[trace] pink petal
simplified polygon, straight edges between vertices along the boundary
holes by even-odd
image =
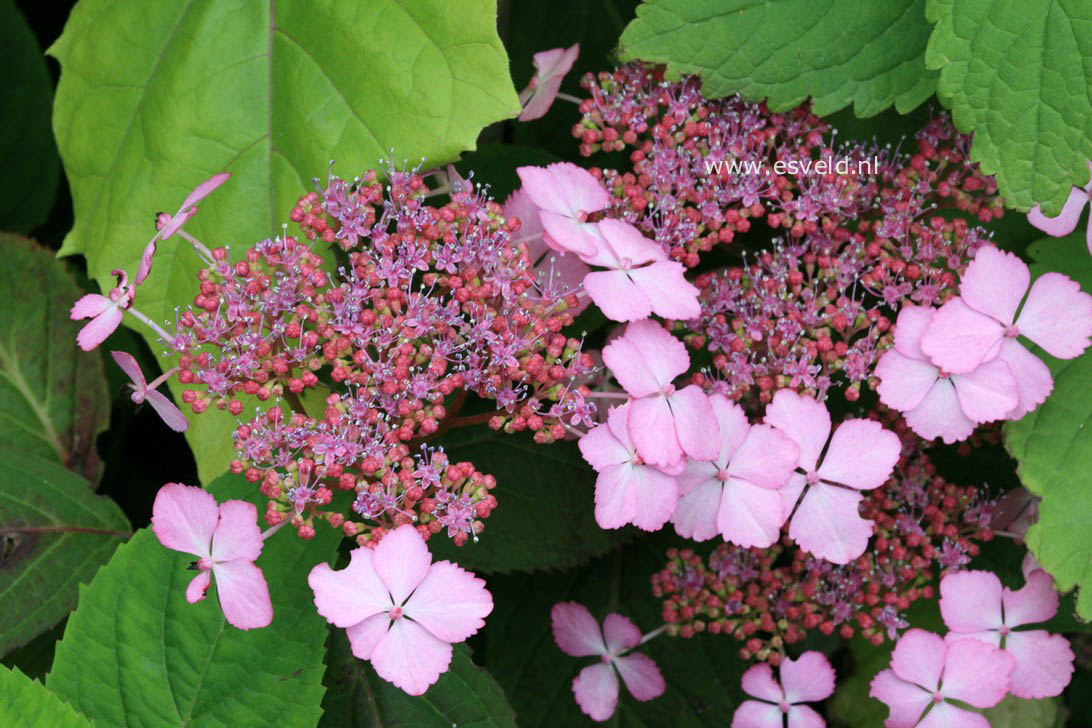
[[[669,399],[662,396],[654,395],[631,401],[627,424],[629,433],[637,452],[643,460],[651,464],[669,466],[683,458],[684,450],[679,441],[676,418],[669,403]],[[712,420],[711,407],[709,414]],[[716,446],[716,440],[711,445]]]
[[[948,702],[942,702],[935,705],[917,726],[917,728],[990,728],[990,723],[983,715],[956,707]]]
[[[613,667],[609,664],[600,662],[586,667],[573,680],[572,687],[576,702],[584,713],[596,721],[605,721],[614,713],[618,700],[618,680]]]
[[[886,704],[889,708],[889,717],[884,724],[885,728],[912,728],[918,724],[918,720],[927,707],[932,703],[932,694],[916,685],[901,679],[890,669],[885,669],[876,675],[871,682],[869,695]]]
[[[628,431],[628,419],[632,400],[628,400],[624,404],[608,409],[607,424],[609,431],[613,436],[619,447],[627,453],[623,459],[624,462],[632,462],[635,449]]]
[[[946,303],[934,313],[931,325],[921,340],[921,348],[934,365],[949,373],[963,373],[971,371],[984,361],[991,359],[997,354],[998,348],[1004,337],[1004,327],[994,319],[969,307],[962,299],[956,297]]]
[[[215,577],[220,606],[228,622],[239,629],[244,630],[268,626],[273,620],[273,610],[268,587],[261,569],[248,560],[239,559],[225,562],[215,562],[211,568]]]
[[[671,411],[678,442],[685,453],[693,459],[710,461],[716,458],[720,449],[720,437],[718,424],[708,397],[702,389],[696,385],[690,385],[677,391],[666,399]],[[630,421],[631,433],[633,417],[631,413]]]
[[[894,348],[885,352],[876,365],[875,372],[880,381],[877,389],[881,402],[891,408],[901,412],[906,412],[918,407],[929,393],[939,376],[939,370],[929,362],[908,357]]]
[[[962,411],[973,422],[990,422],[1004,418],[1019,402],[1017,383],[1006,363],[998,358],[982,363],[970,372],[960,375],[952,375],[951,379]]]
[[[175,483],[169,483],[160,488],[153,503],[152,528],[159,541],[168,548],[202,557],[210,556],[210,544],[219,519],[219,511],[215,498],[202,488]]]
[[[551,625],[554,638],[559,648],[568,655],[578,657],[595,655],[600,656],[606,654],[607,650],[599,624],[594,617],[583,604],[572,602],[561,602],[554,605],[551,611]]]
[[[1014,322],[1017,309],[1027,290],[1030,279],[1030,272],[1026,264],[1012,253],[1004,252],[991,245],[980,247],[962,277],[960,284],[960,296],[966,305],[1004,325]]]
[[[579,53],[579,44],[575,44],[567,49],[559,48],[536,53],[533,58],[534,65],[537,70],[535,77],[538,81],[518,119],[520,121],[530,121],[544,116],[556,97],[564,76],[568,73]]]
[[[404,618],[393,620],[387,633],[375,646],[369,659],[379,676],[413,696],[422,695],[449,668],[452,656],[452,648],[450,644],[438,639],[421,626],[411,620]],[[389,535],[379,542],[382,545]]]
[[[199,571],[197,575],[192,579],[188,585],[185,593],[187,601],[192,604],[202,600],[207,597],[207,591],[211,583],[211,570],[204,569]]]
[[[992,572],[976,570],[969,570],[958,572],[948,573],[941,579],[939,604],[942,618],[948,629],[955,633],[965,633],[999,629],[1002,625],[1002,587],[999,578]]]
[[[1085,204],[1089,202],[1089,194],[1081,188],[1073,187],[1059,215],[1055,217],[1048,217],[1043,214],[1039,205],[1034,206],[1027,216],[1028,222],[1039,229],[1054,237],[1063,237],[1074,231],[1078,223]]]
[[[718,486],[722,483],[716,477],[721,468],[715,462],[687,459],[681,473],[675,476],[679,489],[680,497],[688,494],[700,487],[711,482]]]
[[[799,449],[795,442],[780,430],[768,425],[756,425],[750,427],[743,442],[733,456],[727,470],[733,478],[741,478],[768,489],[778,489],[785,485],[795,469],[799,455]]]
[[[718,535],[717,516],[724,484],[714,478],[707,478],[680,497],[671,520],[677,533],[681,536],[698,541],[704,541]],[[696,463],[703,466],[710,466],[710,463]],[[679,480],[681,486],[682,475]]]
[[[422,583],[429,571],[431,562],[431,556],[422,537],[412,525],[404,524],[385,535],[374,549],[372,563],[376,572],[387,588],[396,606],[402,605],[414,590]]]
[[[143,252],[139,268],[136,276],[134,280],[134,286],[139,285],[147,278],[150,273],[152,267],[154,255],[156,251],[158,239],[158,235],[148,243]]]
[[[591,299],[608,319],[621,322],[637,321],[648,318],[652,311],[652,304],[649,298],[636,284],[625,271],[618,270],[589,272],[583,279],[584,288]]]
[[[974,639],[990,645],[999,649],[1001,642],[1001,634],[995,629],[989,630],[965,632],[958,632],[950,631],[944,635],[945,643],[949,645],[957,641],[967,639]]]
[[[778,428],[795,441],[799,448],[799,466],[806,471],[814,471],[820,456],[830,434],[831,424],[829,413],[824,405],[809,397],[805,397],[787,389],[781,389],[775,393],[773,399],[766,409],[765,422]]]
[[[137,387],[137,392],[143,396],[146,392],[147,388],[145,378],[136,360],[132,355],[122,351],[110,351],[111,355],[117,365],[121,368]]]
[[[784,507],[785,520],[792,516],[794,510],[806,484],[806,477],[800,473],[794,473],[790,477],[785,486],[778,490],[780,496]]]
[[[335,572],[326,562],[314,566],[308,576],[308,583],[314,594],[314,601],[318,613],[336,627],[347,628],[364,621],[375,614],[387,614],[393,606],[386,585],[374,569],[372,551],[363,547],[357,547],[350,552],[350,563],[343,569]]]
[[[545,231],[543,239],[548,246],[560,253],[578,255],[586,264],[607,254],[599,249],[603,241],[592,224],[580,222],[564,214],[548,210],[540,210],[539,216]]]
[[[954,387],[950,379],[939,379],[919,405],[904,414],[907,425],[919,436],[927,440],[940,437],[948,444],[965,439],[975,430],[975,423],[964,414]]]
[[[730,479],[725,482],[716,521],[717,527],[724,539],[739,546],[748,547],[754,546],[765,548],[777,541],[787,515],[779,492],[756,485],[741,479]]]
[[[630,462],[632,458],[632,451],[616,438],[607,424],[603,423],[588,431],[577,443],[584,460],[598,472],[610,467]],[[620,408],[615,407],[610,412],[610,416]]]
[[[667,384],[690,368],[690,359],[684,343],[673,336],[660,325],[649,319],[628,324],[624,334],[603,348],[603,360],[617,380],[631,396],[642,397],[660,393]]]
[[[836,429],[832,437],[818,474],[824,481],[842,484],[861,490],[868,490],[881,486],[890,476],[901,454],[901,443],[897,435],[883,427],[878,421],[857,418],[845,421]]]
[[[666,319],[689,320],[698,318],[701,314],[701,307],[698,298],[698,289],[687,281],[684,275],[685,269],[683,265],[675,261],[663,261],[629,271],[629,275],[634,284],[651,300],[652,312]]]
[[[231,177],[231,173],[223,172],[211,177],[199,184],[186,198],[180,208],[180,212],[188,209],[198,202],[202,200]]]
[[[1074,669],[1074,654],[1067,639],[1060,635],[1053,635],[1043,630],[1012,632],[1006,638],[1004,650],[1014,658],[1014,667],[1011,676],[1011,692],[1018,697],[1028,699],[1038,699],[1060,695],[1070,682]]]
[[[163,394],[157,391],[153,390],[146,392],[145,399],[156,412],[168,427],[177,432],[184,432],[188,427],[188,422],[183,412]]]
[[[70,319],[75,320],[97,316],[115,304],[107,297],[97,294],[86,294],[76,301],[70,309]]]
[[[791,707],[786,715],[787,721],[787,728],[826,728],[826,724],[823,718],[813,709],[806,705],[795,705]]]
[[[1059,273],[1049,272],[1040,276],[1033,284],[1016,323],[1021,334],[1037,344],[1053,356],[1063,359],[1071,359],[1081,355],[1089,345],[1092,334],[1092,296],[1083,292],[1078,284],[1066,276]]]
[[[391,621],[388,612],[384,611],[373,615],[360,622],[346,627],[346,634],[350,643],[352,654],[358,658],[366,660],[370,658],[376,646],[387,634]]]
[[[721,394],[714,393],[708,396],[715,416],[720,434],[720,450],[715,461],[714,471],[718,468],[726,468],[737,450],[743,442],[751,428],[743,409],[736,403]]]
[[[595,518],[600,527],[607,529],[619,528],[629,522],[644,530],[651,531],[659,530],[672,515],[677,499],[677,488],[674,478],[651,467],[644,466],[622,465],[604,471],[597,476],[595,495]]]
[[[257,510],[254,504],[240,500],[227,500],[219,506],[219,520],[212,537],[211,556],[214,562],[242,559],[250,561],[256,560],[262,551],[263,541],[257,521]]]
[[[983,642],[973,639],[957,640],[948,645],[944,668],[942,691],[945,697],[962,701],[978,708],[987,708],[997,704],[1007,694],[1014,661],[1010,655]]]
[[[526,166],[516,168],[524,190],[541,210],[554,212],[576,219],[581,212],[589,213],[605,209],[610,203],[610,195],[590,172],[572,163],[563,162],[541,167]]]
[[[911,628],[899,638],[893,651],[890,666],[895,676],[931,692],[937,688],[944,670],[947,650],[943,639],[937,635],[918,628]]]
[[[741,682],[742,689],[746,694],[769,702],[778,703],[785,698],[784,693],[781,686],[773,676],[772,668],[769,664],[764,662],[755,664],[748,668],[743,675]]]
[[[783,714],[778,706],[769,703],[747,700],[740,704],[733,716],[730,728],[783,728]]]
[[[445,642],[456,643],[464,641],[484,626],[484,618],[494,609],[490,592],[486,590],[484,580],[448,561],[440,561],[432,565],[426,576],[403,607],[404,614],[424,627],[435,636]]]
[[[864,553],[872,533],[873,522],[862,518],[857,511],[863,495],[856,491],[820,482],[811,486],[804,496],[793,517],[788,534],[804,551],[837,564],[846,564]]]
[[[642,636],[640,630],[631,620],[624,616],[616,613],[611,613],[604,619],[603,632],[607,649],[610,654],[616,655],[623,651],[637,646],[640,642]]]
[[[99,345],[115,331],[123,319],[123,311],[117,306],[111,306],[96,316],[77,333],[77,343],[83,351],[91,351]]]
[[[1000,600],[1003,605],[1006,625],[1012,627],[1043,622],[1053,618],[1057,612],[1060,598],[1054,588],[1052,577],[1043,570],[1033,572],[1026,576],[1026,585],[1017,591],[1005,588]]]
[[[646,655],[638,653],[634,653],[614,659],[614,664],[620,675],[626,687],[636,700],[643,701],[652,700],[663,694],[666,689],[666,683],[656,663]]]
[[[196,214],[198,208],[190,208],[190,209],[182,211],[173,216],[169,216],[167,222],[159,229],[159,235],[161,240],[166,240],[172,237],[181,227],[184,224]]]
[[[1017,406],[1006,415],[1006,419],[1017,420],[1033,410],[1047,398],[1053,388],[1053,380],[1049,369],[1045,363],[1014,339],[1007,339],[1004,343],[998,358],[1007,364],[1016,382],[1019,400]]]
[[[812,702],[826,699],[833,693],[836,679],[835,672],[824,654],[814,651],[808,651],[795,660],[787,659],[782,662],[780,669],[780,676],[786,700],[790,703]]]
[[[628,261],[628,267],[638,266],[655,261],[667,261],[667,256],[659,244],[643,235],[640,230],[628,222],[611,218],[607,218],[593,224],[596,231],[605,243],[604,247],[610,251],[613,263],[594,260],[586,261],[591,264],[614,267],[623,261]]]
[[[934,309],[930,308],[911,305],[904,305],[900,311],[897,319],[894,334],[895,349],[905,357],[918,360],[927,360],[926,356],[920,347],[921,339],[931,324]]]

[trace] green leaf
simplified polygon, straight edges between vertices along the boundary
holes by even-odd
[[[82,323],[69,320],[69,308],[84,293],[50,252],[28,239],[0,232],[0,247],[4,252],[4,265],[0,277],[0,320],[0,442],[31,455],[54,460],[95,482],[102,468],[95,446],[95,437],[108,425],[110,401],[99,354],[81,352],[74,344]]]
[[[1057,215],[1074,184],[1082,186],[1089,181],[1088,159],[1092,158],[1092,68],[1087,59],[1092,56],[1092,6],[1084,0],[998,0],[988,3],[971,0],[927,0],[926,17],[936,25],[928,45],[925,64],[940,71],[937,94],[952,111],[954,122],[961,131],[975,133],[970,157],[995,178],[1008,206],[1025,212],[1038,202],[1048,215]]]
[[[444,532],[430,539],[429,546],[436,559],[449,559],[468,569],[488,573],[503,573],[569,567],[583,563],[614,548],[633,531],[614,532],[601,529],[594,520],[593,505],[595,473],[582,459],[574,442],[561,442],[549,445],[538,445],[526,434],[504,435],[482,427],[462,429],[444,435],[441,441],[452,462],[470,460],[479,471],[495,476],[498,485],[492,492],[499,505],[484,522],[485,528],[477,543],[471,541],[457,548]]]
[[[120,542],[129,535],[130,524],[115,502],[91,492],[85,479],[58,465],[15,448],[0,445],[0,604],[8,605],[0,611],[0,655],[24,644],[62,619],[76,603],[78,583],[90,580],[100,566],[108,560]]]
[[[174,211],[195,184],[226,168],[235,176],[206,200],[186,230],[210,245],[233,244],[237,249],[278,233],[296,200],[311,189],[310,179],[325,176],[330,158],[344,177],[375,167],[380,157],[435,164],[456,158],[462,150],[473,148],[481,127],[520,112],[496,26],[496,2],[452,3],[445,0],[419,0],[413,3],[361,3],[354,0],[195,3],[83,0],[74,9],[59,40],[49,50],[63,65],[52,119],[73,196],[76,224],[66,239],[61,254],[85,254],[89,272],[104,290],[112,286],[111,268],[135,272],[143,247],[154,234],[153,215],[158,210]],[[152,275],[140,290],[137,307],[154,320],[174,319],[174,307],[193,301],[199,262],[187,243],[177,236],[160,245]],[[221,474],[233,457],[230,435],[237,418],[211,411],[193,420],[188,435],[203,481]]]
[[[332,629],[329,636],[326,680],[327,692],[323,702],[323,716],[318,728],[424,728],[434,726],[438,728],[489,728],[516,727],[515,716],[496,680],[485,670],[474,664],[465,645],[455,645],[451,667],[424,695],[417,697],[410,696],[379,677],[368,662],[359,660],[353,656],[344,630]]]
[[[992,728],[1053,728],[1062,726],[1064,722],[1060,701],[1056,699],[1022,699],[1010,694],[994,707],[982,711]]]
[[[288,528],[268,540],[257,563],[263,569],[273,600],[274,622],[267,628],[242,632],[226,623],[213,588],[205,600],[188,605],[183,592],[194,573],[186,569],[194,557],[163,548],[150,529],[141,529],[81,591],[79,607],[69,618],[47,685],[91,718],[105,725],[174,726],[290,727],[312,728],[320,716],[326,622],[315,611],[306,576],[314,564],[334,556],[338,533],[324,527],[311,542],[301,540]],[[224,475],[208,488],[221,501],[233,497],[260,500],[256,488],[239,477]]]
[[[821,116],[853,104],[857,116],[869,117],[894,104],[901,114],[911,110],[935,92],[937,74],[925,68],[924,55],[930,29],[923,16],[924,0],[890,0],[862,3],[857,0],[646,0],[619,40],[622,59],[666,64],[668,78],[674,80],[685,74],[700,74],[705,95],[713,99],[737,92],[753,101],[768,98],[771,110],[784,111],[812,97],[814,111]]]
[[[36,680],[30,679],[16,668],[10,669],[0,666],[0,724],[8,728],[91,728],[92,723]]]
[[[0,26],[3,30],[3,40],[0,44],[0,107],[5,111],[0,117],[0,158],[5,162],[0,168],[0,229],[28,232],[45,220],[53,204],[59,178],[59,160],[49,125],[52,101],[52,85],[44,57],[30,28],[12,0],[0,0]]]

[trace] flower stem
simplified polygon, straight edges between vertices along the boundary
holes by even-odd
[[[166,331],[146,316],[133,307],[129,307],[126,311],[151,328],[161,337],[164,342],[169,342],[171,337]]]
[[[653,639],[663,633],[667,629],[668,625],[665,623],[659,627],[644,635],[643,635],[639,644],[643,644]]]
[[[289,519],[285,519],[262,532],[261,536],[263,541],[267,539],[273,535],[282,528],[285,524],[289,522]]]

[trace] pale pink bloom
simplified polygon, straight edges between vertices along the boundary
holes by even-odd
[[[157,244],[160,233],[157,233],[147,245],[143,251],[137,275],[134,280],[134,287],[143,283],[150,273],[152,268],[154,256],[157,249]]]
[[[174,235],[181,226],[196,214],[197,210],[196,204],[221,185],[230,177],[231,173],[224,172],[215,175],[201,183],[187,196],[177,212],[173,215],[166,216],[162,213],[158,216],[157,225],[161,225],[159,231],[159,239],[166,240]],[[150,271],[150,256],[146,248],[144,257],[148,259],[148,268]],[[154,246],[151,250],[154,254]]]
[[[680,495],[672,521],[681,536],[701,542],[719,534],[726,540],[743,547],[768,547],[778,539],[781,527],[789,515],[778,490],[787,483],[797,464],[800,450],[795,442],[781,431],[769,425],[750,425],[741,407],[720,394],[713,394],[710,399],[720,432],[720,451],[714,461],[688,460],[684,471],[677,477]]]
[[[1007,363],[1018,386],[1019,403],[1006,417],[1018,419],[1041,403],[1051,391],[1053,384],[1048,367],[1016,340],[1018,335],[1026,337],[1055,357],[1069,359],[1079,356],[1089,344],[1092,333],[1092,297],[1081,291],[1078,284],[1060,273],[1042,274],[1029,289],[1030,272],[1026,264],[1014,255],[988,245],[979,250],[960,281],[960,297],[953,298],[937,311],[921,340],[921,350],[940,368],[955,375],[973,371],[983,362],[998,358]]]
[[[938,635],[916,628],[907,631],[896,643],[889,668],[882,671],[872,680],[870,694],[889,706],[890,714],[884,725],[889,728],[991,728],[988,720],[979,713],[959,708],[948,700],[961,701],[979,709],[992,707],[1002,700],[1008,691],[1013,665],[1012,656],[976,639],[962,639],[948,644]]]
[[[317,611],[333,625],[346,630],[354,656],[370,661],[379,676],[412,695],[421,695],[448,669],[452,656],[452,644],[464,641],[484,626],[484,619],[493,609],[492,599],[482,580],[448,561],[434,563],[422,537],[412,525],[404,524],[385,535],[373,551],[360,546],[350,552],[350,563],[342,571],[335,571],[323,562],[311,569],[308,582],[314,592]]]
[[[813,399],[784,389],[777,392],[766,411],[765,422],[780,429],[799,445],[799,468],[805,472],[793,475],[781,490],[787,514],[791,513],[802,490],[807,487],[790,524],[789,535],[804,551],[838,564],[845,564],[863,553],[871,536],[873,522],[860,517],[858,507],[863,497],[859,491],[879,488],[890,476],[902,450],[899,438],[877,422],[865,419],[852,419],[842,422],[831,438],[831,419],[826,407]]]
[[[254,564],[263,548],[262,534],[257,524],[257,510],[254,504],[239,500],[228,500],[218,506],[214,497],[202,488],[169,482],[158,491],[153,505],[152,528],[159,541],[168,548],[197,556],[196,566],[198,573],[186,588],[186,600],[192,604],[204,599],[214,574],[216,580],[219,603],[227,621],[241,630],[264,627],[272,622],[273,612],[269,591],[261,569]]]
[[[626,322],[647,318],[653,313],[665,318],[684,320],[696,318],[702,313],[698,297],[699,290],[684,278],[685,267],[679,262],[669,261],[661,246],[642,235],[636,227],[623,221],[607,218],[594,225],[599,237],[598,252],[593,256],[582,256],[585,263],[611,270],[587,273],[583,281],[587,293],[609,319]]]
[[[605,721],[613,714],[617,706],[619,689],[618,678],[619,673],[629,692],[638,700],[647,701],[664,694],[666,684],[656,663],[646,655],[628,652],[642,642],[641,631],[626,617],[615,613],[607,614],[601,630],[598,623],[585,606],[574,602],[563,602],[554,605],[551,611],[552,629],[555,641],[562,651],[573,657],[595,656],[599,658],[597,662],[582,669],[572,684],[576,701],[584,713],[596,721]]]
[[[747,700],[740,704],[733,717],[731,728],[781,728],[787,724],[787,728],[824,728],[826,723],[816,711],[803,703],[824,700],[834,692],[836,673],[823,653],[808,651],[795,660],[785,658],[779,667],[781,683],[774,679],[771,667],[766,663],[755,664],[742,675],[742,691],[759,700]]]
[[[129,386],[132,391],[131,398],[134,403],[139,404],[147,401],[170,428],[180,433],[187,429],[188,423],[181,410],[164,395],[155,389],[166,377],[154,380],[151,385],[147,383],[136,359],[128,353],[119,351],[112,351],[111,355],[120,368],[128,375],[132,382]]]
[[[580,438],[578,445],[583,456],[597,473],[595,492],[595,518],[600,527],[607,529],[619,528],[629,523],[647,531],[658,531],[674,513],[678,492],[675,475],[684,465],[680,460],[673,469],[661,469],[645,463],[638,455],[630,438],[627,425],[631,401],[623,405],[610,408],[607,423],[599,425]]]
[[[907,305],[901,309],[896,323],[894,348],[882,355],[874,371],[880,382],[877,391],[883,404],[903,413],[909,427],[923,439],[941,438],[948,444],[968,438],[978,424],[1003,419],[1018,403],[1017,384],[1007,364],[998,358],[985,362],[965,374],[948,375],[935,366],[921,350],[920,341],[932,321],[933,309]]]
[[[526,166],[517,168],[525,192],[539,209],[540,219],[546,233],[545,242],[559,253],[573,252],[581,256],[596,256],[598,249],[598,238],[592,225],[586,221],[588,214],[606,209],[610,203],[610,196],[591,172],[569,162],[559,162],[543,167]]]
[[[117,284],[106,297],[98,294],[86,294],[75,302],[70,311],[70,319],[75,320],[93,318],[77,333],[77,342],[82,350],[89,351],[95,348],[113,333],[121,323],[124,311],[132,305],[133,289],[128,282],[127,274],[121,270],[113,270],[112,274],[117,278]]]
[[[1029,223],[1052,236],[1059,237],[1068,235],[1076,228],[1085,205],[1092,199],[1092,181],[1082,189],[1074,186],[1060,214],[1056,217],[1050,218],[1045,216],[1038,205],[1032,208],[1027,217]],[[1086,242],[1090,253],[1092,253],[1092,219],[1090,219],[1086,232]],[[1092,172],[1092,160],[1088,164]]]
[[[558,94],[562,80],[569,71],[579,54],[579,44],[575,44],[567,49],[559,48],[534,53],[533,62],[536,72],[529,84],[520,94],[520,101],[524,108],[517,120],[522,121],[530,121],[544,116]]]
[[[941,578],[939,610],[950,632],[944,638],[950,643],[956,640],[971,638],[999,647],[1012,656],[1014,661],[1010,692],[1020,698],[1035,699],[1058,696],[1069,683],[1073,673],[1074,655],[1066,638],[1043,630],[1014,631],[1015,627],[1049,620],[1057,613],[1059,601],[1051,576],[1042,570],[1033,571],[1026,578],[1026,585],[1017,592],[1003,586],[995,573],[974,570],[950,573]]]
[[[697,460],[714,460],[721,448],[717,422],[708,397],[700,387],[692,384],[676,391],[673,380],[689,369],[690,361],[685,345],[654,321],[644,320],[629,323],[624,334],[603,348],[603,360],[613,375],[632,398],[628,419],[628,430],[638,454],[650,464],[673,468],[685,455]]]

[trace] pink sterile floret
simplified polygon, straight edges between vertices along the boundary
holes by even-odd
[[[567,48],[558,48],[539,52],[533,55],[533,62],[536,72],[529,84],[520,94],[520,101],[524,108],[517,120],[522,121],[530,121],[544,116],[558,94],[562,80],[569,71],[579,54],[579,43]]]
[[[147,401],[168,426],[175,431],[182,432],[187,429],[188,423],[184,415],[179,408],[164,395],[148,385],[138,363],[134,357],[126,352],[112,351],[111,355],[120,368],[128,375],[132,382],[129,386],[132,391],[131,398],[134,403],[140,404]]]
[[[895,344],[878,362],[874,373],[881,380],[877,390],[883,404],[903,413],[909,427],[922,438],[929,439],[940,437],[948,444],[968,438],[978,424],[1003,419],[1018,403],[1017,384],[1007,364],[1000,359],[990,360],[963,374],[947,375],[929,361],[921,349],[920,342],[932,319],[933,309],[907,305],[900,310],[895,329]]]
[[[714,461],[688,461],[685,469],[677,478],[680,497],[672,520],[679,535],[701,541],[710,539],[719,533],[727,541],[743,547],[768,547],[778,539],[782,525],[788,517],[779,489],[787,483],[797,464],[800,450],[795,442],[781,431],[769,425],[750,425],[741,407],[720,394],[713,394],[710,399],[720,432],[720,451]]]
[[[125,310],[132,305],[133,289],[129,284],[127,274],[121,270],[111,271],[117,280],[117,284],[106,297],[98,294],[86,294],[75,302],[70,311],[70,319],[75,320],[89,318],[93,320],[84,326],[77,335],[77,342],[82,350],[89,351],[95,348],[114,332],[120,324]]]
[[[940,607],[942,616],[950,631],[946,637],[947,642],[971,637],[1002,649],[1015,660],[1011,677],[1011,692],[1019,698],[1044,698],[1059,695],[1069,683],[1073,673],[1074,654],[1067,639],[1060,635],[1053,635],[1044,630],[1013,631],[1015,627],[1049,620],[1057,613],[1059,600],[1050,575],[1040,569],[1026,575],[1026,585],[1017,592],[1003,586],[995,574],[984,571],[965,571],[946,574],[940,584]]]
[[[1052,236],[1059,237],[1068,235],[1075,230],[1085,205],[1092,199],[1092,180],[1083,188],[1073,187],[1062,210],[1057,217],[1051,218],[1047,217],[1043,214],[1039,205],[1034,206],[1027,216],[1029,223]],[[1092,253],[1092,218],[1090,218],[1086,231],[1086,242],[1090,253]],[[1092,160],[1089,167],[1092,172]]]
[[[193,604],[205,598],[212,576],[215,576],[219,601],[227,622],[242,630],[264,627],[272,622],[273,612],[269,591],[261,569],[254,564],[263,547],[263,539],[257,523],[257,509],[253,504],[239,500],[228,500],[218,506],[214,497],[202,488],[169,482],[159,490],[153,505],[152,528],[159,541],[168,548],[197,556],[197,573],[186,589],[186,600]]]
[[[949,643],[936,634],[915,628],[907,631],[896,643],[889,668],[882,671],[872,680],[870,694],[888,705],[891,713],[885,723],[886,728],[989,728],[989,721],[980,714],[957,707],[948,700],[958,700],[980,709],[995,706],[1008,692],[1010,675],[1013,669],[1013,658],[1003,651],[976,639],[962,639]]]
[[[492,599],[482,580],[448,561],[434,563],[422,537],[412,525],[406,524],[395,529],[382,538],[374,550],[359,546],[350,553],[350,563],[342,571],[334,571],[325,562],[314,566],[308,577],[318,612],[332,624],[345,629],[354,655],[370,661],[379,675],[411,695],[422,695],[448,668],[453,655],[452,644],[464,641],[484,626],[484,619],[493,609]]]
[[[690,359],[684,344],[652,320],[631,322],[623,335],[604,347],[603,360],[617,380],[632,398],[628,419],[628,430],[638,453],[645,462],[665,467],[676,467],[685,455],[697,460],[714,460],[720,449],[720,437],[717,422],[707,395],[695,384],[677,390],[671,382],[689,369]]]
[[[541,222],[546,232],[545,242],[560,253],[572,252],[582,256],[595,256],[598,249],[597,236],[586,219],[588,214],[606,209],[611,201],[610,195],[590,172],[572,163],[562,162],[549,165],[543,168],[528,166],[517,168],[523,190],[539,209]]]
[[[836,678],[835,671],[822,653],[810,650],[795,660],[785,658],[780,665],[780,685],[773,675],[771,667],[768,663],[757,664],[748,669],[742,677],[742,687],[745,693],[760,700],[747,700],[740,704],[733,717],[731,728],[782,728],[787,720],[787,728],[823,728],[826,724],[822,717],[812,708],[801,703],[824,700],[834,692]]]
[[[159,239],[166,240],[175,234],[182,225],[195,215],[197,211],[196,204],[225,182],[232,174],[224,172],[213,176],[198,185],[186,198],[176,213],[164,219],[161,217],[162,225],[159,231]]]
[[[572,683],[575,698],[582,711],[596,721],[605,721],[613,714],[617,706],[619,689],[618,674],[634,698],[643,701],[651,700],[663,694],[666,686],[657,664],[646,655],[637,653],[625,654],[641,643],[642,633],[628,618],[615,613],[607,614],[601,630],[598,623],[585,606],[574,602],[563,602],[554,605],[551,611],[552,630],[556,643],[563,652],[573,657],[598,656],[599,661],[582,669]]]
[[[678,491],[674,475],[683,466],[680,461],[674,470],[665,470],[645,463],[637,454],[626,426],[631,402],[609,410],[607,423],[599,425],[581,438],[578,444],[584,459],[598,472],[595,491],[595,518],[600,527],[612,529],[631,523],[644,530],[653,531],[659,530],[671,516],[675,509]]]
[[[766,411],[765,422],[783,431],[799,445],[799,468],[805,472],[793,475],[781,490],[787,514],[791,514],[801,492],[807,487],[790,524],[789,535],[804,551],[838,564],[845,564],[863,554],[871,535],[873,522],[862,518],[857,510],[863,496],[859,491],[877,488],[889,478],[901,452],[899,437],[871,419],[851,419],[843,422],[830,438],[831,420],[826,407],[814,399],[784,389],[777,392]],[[820,465],[819,460],[825,446],[826,452]]]
[[[984,362],[998,358],[1008,365],[1018,387],[1019,404],[1006,416],[1010,419],[1018,419],[1041,403],[1051,391],[1053,384],[1048,367],[1015,338],[1021,334],[1057,358],[1070,359],[1080,355],[1089,344],[1092,333],[1092,297],[1081,291],[1079,285],[1064,275],[1051,272],[1039,276],[1029,290],[1030,272],[1026,264],[1014,255],[988,245],[980,249],[962,277],[959,296],[947,302],[933,316],[931,323],[921,339],[921,349],[935,365],[949,373],[961,374],[973,371]]]

